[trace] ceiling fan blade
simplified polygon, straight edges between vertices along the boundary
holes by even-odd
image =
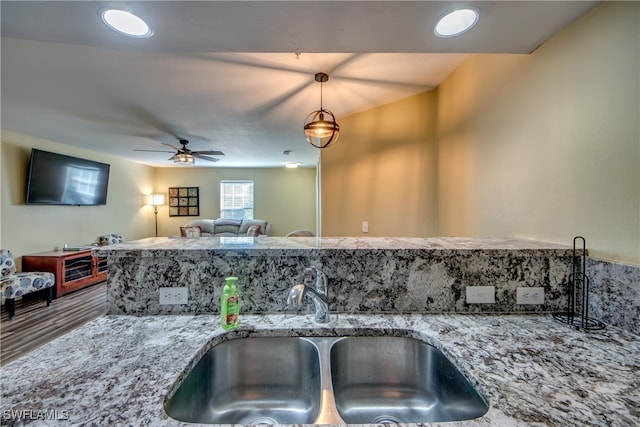
[[[180,144],[182,144],[181,149],[171,144],[160,141],[161,144],[171,148],[175,151],[158,150],[138,149],[134,149],[134,151],[157,152],[174,153],[167,161],[176,161],[180,156],[185,155],[192,155],[193,157],[213,162],[219,161],[219,159],[206,156],[209,155],[225,155],[222,151],[213,150],[199,151],[191,151],[185,146],[190,142],[185,139],[179,139]]]
[[[166,146],[170,147],[175,150],[178,151],[182,150],[181,149],[170,144],[163,142],[160,143]]]
[[[205,156],[198,154],[193,153],[194,157],[195,157],[199,159],[215,162],[219,161],[219,159],[211,157]]]
[[[220,151],[210,150],[208,151],[192,151],[191,153],[196,156],[204,154],[207,155],[224,155],[224,153]]]

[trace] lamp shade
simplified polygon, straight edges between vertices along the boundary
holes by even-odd
[[[165,204],[165,199],[163,194],[154,193],[146,196],[146,203],[147,205],[156,206],[161,206]]]

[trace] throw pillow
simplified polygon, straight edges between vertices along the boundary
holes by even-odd
[[[254,237],[260,235],[261,226],[259,225],[252,225],[248,227],[247,232],[247,236]]]
[[[110,233],[112,234],[108,234],[100,236],[99,237],[99,245],[108,245],[112,244],[123,243],[123,238],[121,234],[119,233]]]
[[[201,237],[201,231],[200,227],[194,226],[182,226],[180,227],[181,237],[190,238],[197,238]]]

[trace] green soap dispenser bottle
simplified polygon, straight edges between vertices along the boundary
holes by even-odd
[[[222,327],[227,330],[237,327],[239,318],[239,296],[235,281],[239,279],[236,277],[227,277],[225,286],[224,286],[221,298],[221,308],[220,310]]]

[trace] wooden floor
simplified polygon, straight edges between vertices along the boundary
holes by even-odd
[[[106,314],[106,282],[100,283],[53,300],[48,308],[44,298],[26,298],[22,301],[17,300],[15,304],[15,317],[10,320],[3,304],[0,319],[0,367],[9,362],[84,324],[89,321]]]

